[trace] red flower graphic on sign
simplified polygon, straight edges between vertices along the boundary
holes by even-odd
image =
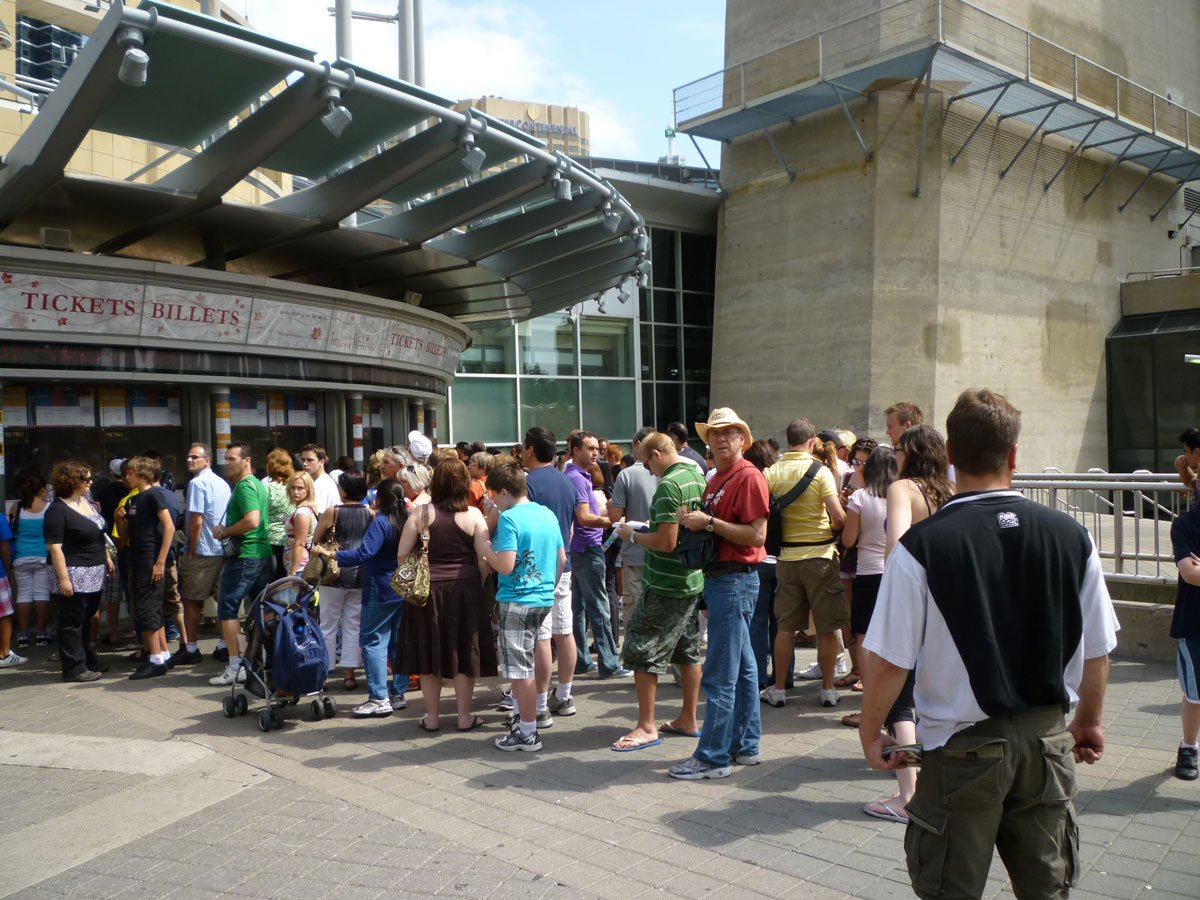
[[[311,335],[311,339],[315,341],[319,340],[322,334],[322,329],[319,327],[313,327]]]
[[[31,282],[31,287],[35,288],[39,288],[40,282],[36,280],[35,280]]]
[[[67,317],[60,317],[57,321],[59,326],[65,326],[69,323]]]
[[[11,284],[13,279],[11,274],[5,271],[0,277],[5,284]]]

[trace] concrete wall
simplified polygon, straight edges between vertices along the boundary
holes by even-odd
[[[983,385],[1005,392],[1024,413],[1023,469],[1107,465],[1104,338],[1120,316],[1119,278],[1127,271],[1178,267],[1180,243],[1165,236],[1177,213],[1147,220],[1175,186],[1167,177],[1153,177],[1122,215],[1117,210],[1145,175],[1137,165],[1121,166],[1085,204],[1081,198],[1102,176],[1112,158],[1098,151],[1071,162],[1049,191],[1042,190],[1072,146],[1053,137],[1034,140],[1004,179],[998,178],[1030,132],[1023,124],[987,122],[954,167],[949,164],[984,110],[965,101],[945,112],[945,98],[955,87],[936,85],[930,106],[922,197],[913,198],[922,104],[901,87],[850,104],[874,158],[866,164],[839,110],[776,127],[771,134],[798,177],[790,183],[762,133],[742,137],[723,149],[722,180],[729,191],[719,233],[712,403],[736,408],[762,434],[777,434],[797,415],[882,438],[885,407],[899,399],[916,401],[939,428],[961,389]],[[792,15],[793,4],[750,0],[727,6],[727,61],[740,61],[871,7],[868,3],[807,3]],[[1028,26],[1079,30],[1079,51],[1116,68],[1110,40],[1085,28],[1086,22],[1112,22],[1117,34],[1146,34],[1146,40],[1129,40],[1129,57],[1146,71],[1124,73],[1162,90],[1152,75],[1149,24],[1114,4],[1084,2],[1066,19],[1055,19],[1043,4],[987,4],[1005,17],[1028,16]],[[1200,14],[1192,5],[1168,3],[1191,42],[1200,36]],[[1175,71],[1200,84],[1200,71],[1190,61]],[[1183,41],[1171,33],[1165,46]]]

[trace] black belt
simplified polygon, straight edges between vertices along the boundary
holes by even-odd
[[[754,569],[750,565],[727,562],[719,562],[710,566],[704,570],[705,575],[710,577],[731,574],[744,574],[749,573]]]

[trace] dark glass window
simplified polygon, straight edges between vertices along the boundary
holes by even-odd
[[[680,233],[681,249],[682,283],[683,289],[711,293],[715,288],[715,267],[716,243],[714,238],[695,234]]]
[[[655,385],[656,403],[656,413],[655,424],[659,429],[664,428],[671,422],[683,420],[682,400],[682,384],[659,383]]]
[[[655,364],[654,368],[655,380],[677,381],[682,380],[682,369],[680,355],[680,336],[678,327],[654,325],[655,349],[654,356]]]
[[[643,323],[640,327],[640,336],[641,346],[640,350],[641,358],[640,364],[641,368],[640,377],[645,380],[653,379],[653,343],[652,326]]]
[[[675,324],[679,322],[678,309],[678,294],[672,291],[655,290],[654,295],[654,322]]]
[[[712,344],[712,333],[709,329],[691,328],[683,328],[684,365],[684,380],[708,383],[711,376]]]
[[[651,244],[653,271],[653,285],[657,287],[678,288],[675,260],[675,239],[677,232],[665,229],[651,228]]]
[[[714,308],[714,300],[712,294],[695,294],[684,292],[682,296],[682,303],[683,323],[689,325],[711,327],[713,323]]]

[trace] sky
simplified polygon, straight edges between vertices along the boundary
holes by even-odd
[[[605,0],[600,3],[569,0],[424,0],[426,89],[454,100],[485,95],[579,107],[590,115],[592,153],[597,156],[654,161],[667,152],[664,131],[673,121],[672,89],[722,68],[725,0]],[[318,59],[334,59],[333,0],[225,0],[262,32],[316,51]],[[360,65],[393,76],[397,73],[397,32],[394,24],[354,21],[351,58]],[[394,14],[397,0],[353,0],[354,11]],[[674,149],[693,165],[703,165],[689,139],[680,135]],[[711,165],[718,165],[720,147],[709,140],[700,143]]]

